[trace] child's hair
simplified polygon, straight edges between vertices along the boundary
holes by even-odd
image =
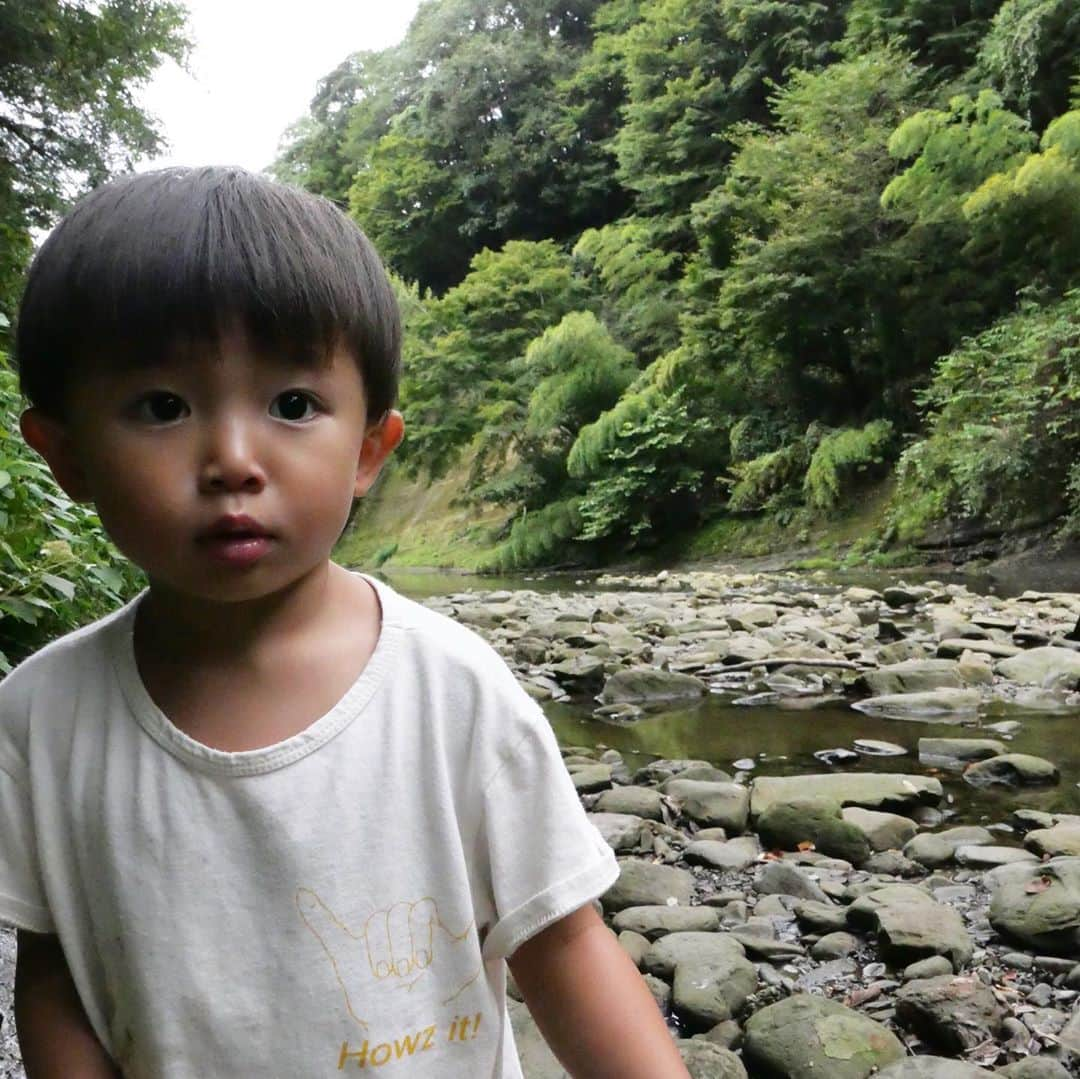
[[[81,200],[48,237],[31,265],[16,327],[15,354],[22,390],[29,401],[51,415],[63,417],[66,390],[73,376],[90,367],[140,366],[162,360],[174,349],[217,342],[234,324],[245,330],[255,348],[315,365],[325,361],[331,351],[344,345],[360,364],[370,420],[380,418],[395,402],[400,371],[400,321],[396,297],[377,253],[359,228],[328,200],[233,167],[173,168],[125,176],[96,190]]]

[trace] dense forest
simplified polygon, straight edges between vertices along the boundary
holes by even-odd
[[[339,202],[367,230],[396,274],[407,321],[403,464],[420,479],[467,467],[469,499],[510,511],[493,563],[506,567],[605,560],[732,516],[768,513],[784,524],[831,514],[892,475],[894,492],[870,546],[902,545],[946,524],[1055,523],[1063,536],[1080,528],[1080,299],[1080,199],[1080,4],[1062,0],[426,0],[400,46],[350,55],[321,81],[309,114],[290,128],[273,172]]]

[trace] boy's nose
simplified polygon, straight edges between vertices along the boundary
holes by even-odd
[[[265,473],[258,459],[253,438],[244,425],[236,423],[216,425],[208,438],[199,477],[199,488],[206,493],[230,491],[259,492],[266,484]]]

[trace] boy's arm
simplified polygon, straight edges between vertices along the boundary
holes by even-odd
[[[97,1039],[83,1009],[58,940],[55,936],[43,935],[19,931],[14,1000],[17,1031],[27,1079],[120,1079],[121,1074]]]
[[[574,1079],[690,1079],[655,1001],[634,964],[590,904],[565,917],[521,945],[507,961],[531,1013],[550,1047]]]

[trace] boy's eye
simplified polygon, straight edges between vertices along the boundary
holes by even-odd
[[[311,397],[302,391],[296,390],[289,390],[278,395],[270,405],[270,414],[275,418],[291,421],[297,421],[309,419],[315,414],[315,405]]]
[[[188,414],[189,410],[183,399],[172,393],[165,391],[157,391],[148,394],[137,403],[136,410],[140,419],[160,423],[174,422]]]

